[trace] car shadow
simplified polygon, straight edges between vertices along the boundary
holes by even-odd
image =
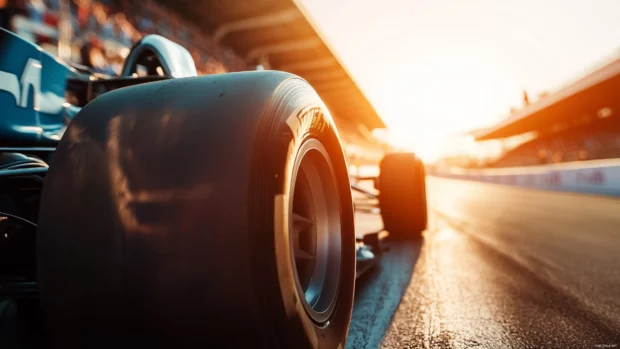
[[[420,253],[423,240],[401,242],[389,241],[383,242],[388,251],[383,254],[377,265],[360,277],[356,282],[356,288],[352,318],[346,348],[352,349],[371,348],[379,348],[383,338],[388,329],[392,319],[410,282]]]

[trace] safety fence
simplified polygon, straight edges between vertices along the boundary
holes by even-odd
[[[558,191],[588,193],[605,195],[620,196],[620,158],[611,160],[599,160],[558,164],[535,166],[489,169],[456,169],[432,171],[430,174],[437,177],[450,178],[533,188]]]

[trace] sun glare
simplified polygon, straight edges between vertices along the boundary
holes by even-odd
[[[410,65],[402,67],[402,74],[390,82],[398,87],[399,95],[384,95],[380,104],[389,130],[389,140],[394,146],[417,152],[420,157],[427,161],[434,161],[442,155],[442,150],[449,148],[450,135],[471,130],[497,121],[520,96],[520,89],[516,86],[510,87],[511,77],[489,64],[483,64],[479,58],[452,56],[440,57],[422,64]]]

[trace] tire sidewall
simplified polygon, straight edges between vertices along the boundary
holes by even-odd
[[[271,140],[257,146],[255,159],[260,159],[256,175],[276,179],[271,193],[262,193],[271,197],[273,204],[271,227],[273,231],[273,241],[257,241],[258,244],[272,243],[274,249],[272,275],[277,287],[268,291],[264,286],[262,292],[277,292],[281,297],[281,303],[275,306],[282,309],[272,314],[284,314],[284,318],[273,319],[278,331],[287,331],[274,334],[281,337],[278,341],[282,347],[311,348],[340,348],[344,346],[351,316],[355,277],[355,239],[353,223],[353,209],[346,163],[339,138],[333,120],[316,95],[315,103],[292,112],[282,113],[276,112],[277,137],[270,136],[265,139]],[[334,310],[329,320],[320,326],[314,323],[306,312],[296,285],[295,268],[290,247],[289,221],[288,217],[296,162],[302,145],[310,139],[318,140],[326,149],[331,161],[339,193],[340,203],[342,254],[339,287]],[[263,155],[267,149],[270,153],[270,159]],[[270,299],[269,294],[264,294],[259,298]],[[263,313],[269,311],[267,307],[263,307]],[[264,270],[254,273],[260,276]],[[311,89],[307,88],[306,92],[314,93]]]

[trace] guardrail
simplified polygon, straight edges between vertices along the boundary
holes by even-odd
[[[620,196],[620,159],[612,160],[598,160],[547,165],[522,167],[490,169],[452,169],[448,171],[436,171],[430,174],[437,177],[460,179],[541,189],[558,191],[590,193],[616,196]]]

